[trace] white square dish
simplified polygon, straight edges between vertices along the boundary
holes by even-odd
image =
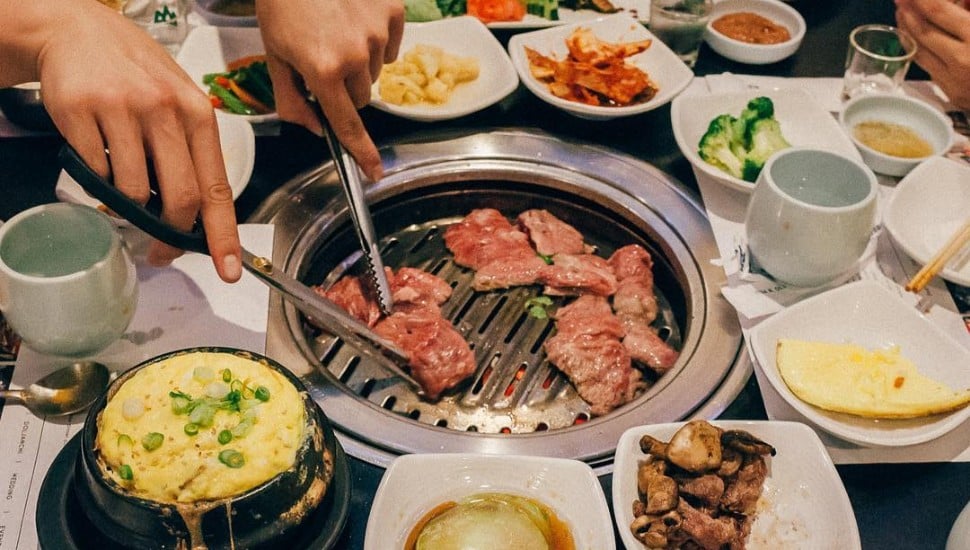
[[[928,263],[970,216],[970,167],[953,160],[942,157],[932,157],[917,166],[896,186],[884,214],[884,224],[895,242],[911,257],[921,263]],[[945,279],[964,286],[970,286],[970,246],[950,260],[940,275]]]
[[[518,77],[507,55],[501,45],[484,24],[474,17],[464,16],[423,23],[406,23],[399,51],[399,58],[420,43],[439,47],[452,55],[477,58],[480,71],[477,79],[457,85],[446,102],[439,105],[426,104],[406,105],[397,105],[384,101],[380,96],[377,83],[373,84],[371,105],[376,108],[401,117],[422,121],[433,121],[457,118],[483,109],[496,103],[514,91],[518,85]]]
[[[763,96],[770,98],[774,105],[774,118],[779,122],[783,136],[793,146],[801,146],[822,149],[861,161],[858,151],[832,115],[826,111],[805,91],[798,89],[762,89],[740,92],[679,95],[671,104],[671,121],[675,140],[682,153],[690,162],[697,179],[707,178],[732,188],[751,193],[755,184],[733,176],[704,161],[698,153],[698,145],[713,119],[723,113],[737,117],[752,98]]]
[[[747,550],[764,550],[782,548],[835,548],[853,550],[861,548],[859,532],[848,496],[835,468],[819,438],[810,428],[801,423],[766,421],[710,421],[719,428],[744,430],[776,448],[777,454],[773,457],[766,457],[768,472],[756,517],[746,544]],[[624,432],[617,446],[612,484],[612,503],[620,536],[627,550],[643,550],[645,546],[635,538],[630,529],[633,518],[632,504],[637,498],[637,468],[646,455],[640,450],[639,441],[644,434],[667,442],[684,423],[668,423],[635,427]]]
[[[251,55],[265,54],[265,50],[259,29],[254,27],[222,27],[205,25],[196,27],[189,33],[176,57],[178,63],[201,89],[207,91],[208,87],[203,83],[203,76],[210,73],[226,71],[229,62]],[[276,121],[280,118],[276,112],[257,115],[226,114],[244,119],[253,124],[258,124]]]
[[[883,349],[898,345],[902,355],[912,361],[923,375],[933,378],[955,389],[970,388],[970,351],[918,313],[916,309],[873,281],[862,280],[822,293],[792,306],[757,325],[751,332],[750,342],[755,358],[755,363],[778,394],[797,411],[820,428],[838,437],[863,446],[905,446],[925,442],[939,437],[959,426],[970,416],[970,407],[964,407],[953,412],[912,419],[874,419],[823,410],[807,403],[795,396],[781,377],[776,364],[776,343],[784,338],[835,343],[851,343],[871,349]]]
[[[664,44],[627,13],[619,13],[585,22],[559,26],[512,36],[508,45],[508,50],[519,77],[529,90],[541,99],[578,117],[596,120],[604,120],[634,115],[650,111],[668,103],[689,85],[694,73]],[[589,105],[563,99],[552,94],[544,83],[537,80],[531,73],[525,47],[533,49],[540,53],[560,60],[565,58],[568,52],[565,40],[579,27],[589,28],[599,39],[609,42],[626,42],[652,39],[651,46],[639,54],[626,58],[627,62],[643,70],[658,87],[656,95],[648,101],[632,105],[612,107]]]
[[[367,523],[364,550],[397,550],[403,547],[409,533],[420,519],[437,505],[479,493],[490,492],[509,493],[533,499],[551,508],[559,518],[568,524],[577,548],[611,550],[615,548],[612,520],[602,488],[592,469],[587,464],[576,460],[538,457],[468,454],[414,454],[399,456],[387,469],[378,488]]]

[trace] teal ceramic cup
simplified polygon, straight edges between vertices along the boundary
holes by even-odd
[[[807,148],[790,148],[777,153],[767,161],[758,178],[747,209],[745,227],[749,250],[756,262],[775,279],[796,286],[818,286],[850,273],[867,247],[875,221],[877,181],[873,172],[861,162],[832,152]]]
[[[0,307],[8,323],[30,348],[46,354],[79,357],[94,354],[118,339],[127,327],[135,311],[137,298],[137,278],[134,265],[120,237],[106,215],[90,207],[65,203],[39,205],[16,215],[0,227]]]

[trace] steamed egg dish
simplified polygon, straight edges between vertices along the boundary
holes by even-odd
[[[915,364],[902,355],[898,347],[881,350],[870,350],[854,344],[839,344],[782,339],[778,341],[776,349],[776,364],[785,383],[799,399],[822,409],[873,418],[912,418],[947,412],[966,406],[970,401],[970,388],[954,389],[919,372]]]
[[[292,467],[304,438],[307,423],[302,395],[282,374],[260,362],[230,353],[194,352],[170,357],[142,368],[124,382],[108,402],[98,419],[97,446],[106,474],[139,498],[168,503],[182,503],[226,498],[256,487]]]

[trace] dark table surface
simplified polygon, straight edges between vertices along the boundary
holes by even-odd
[[[864,549],[943,549],[951,526],[970,497],[970,463],[842,465],[837,468],[852,502]],[[619,150],[658,166],[693,190],[697,187],[688,162],[679,152],[672,136],[669,106],[642,115],[605,122],[592,122],[571,117],[540,101],[522,87],[495,106],[478,113],[448,122],[422,123],[403,120],[367,107],[363,112],[366,123],[378,145],[418,134],[500,127],[533,128],[574,140],[590,142]],[[797,54],[776,64],[756,66],[733,63],[703,45],[695,71],[699,75],[725,72],[802,77],[841,77],[849,31],[858,24],[878,22],[893,23],[893,4],[887,0],[805,0],[792,3],[806,19],[809,29]],[[58,136],[0,139],[0,219],[5,219],[30,206],[55,201],[54,189],[59,169],[55,157],[63,140]],[[294,176],[327,160],[325,143],[301,129],[284,125],[280,136],[256,138],[256,165],[249,185],[236,204],[240,220],[245,220],[274,189]],[[368,515],[383,469],[350,457],[352,491],[350,516],[337,547],[343,549],[362,548]],[[766,419],[766,414],[753,376],[734,403],[722,414],[721,418]],[[600,477],[608,502],[611,489],[611,475]],[[910,78],[927,78],[918,67],[912,68]],[[506,44],[511,32],[501,31],[495,35]]]

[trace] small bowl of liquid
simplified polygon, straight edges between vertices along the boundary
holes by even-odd
[[[953,139],[952,123],[940,110],[920,100],[905,96],[889,94],[860,95],[846,103],[839,117],[840,123],[860,152],[865,162],[876,172],[887,175],[901,177],[928,158],[943,154],[951,148]]]

